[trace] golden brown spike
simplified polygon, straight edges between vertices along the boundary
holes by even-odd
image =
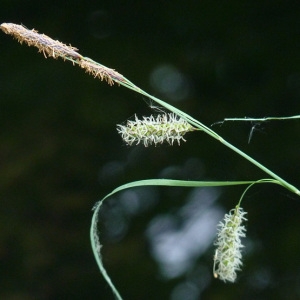
[[[84,59],[79,62],[79,64],[82,68],[86,70],[86,72],[92,75],[96,78],[98,78],[102,80],[107,80],[108,84],[112,85],[114,84],[114,80],[121,81],[123,80],[123,76],[114,70],[98,64],[95,62],[91,60]]]
[[[124,77],[120,74],[114,70],[106,67],[86,57],[81,56],[77,51],[78,49],[74,47],[64,44],[57,40],[54,40],[46,35],[40,34],[35,30],[30,30],[23,26],[11,23],[3,23],[0,25],[0,29],[7,34],[11,35],[15,38],[22,44],[23,42],[30,46],[34,46],[38,48],[40,53],[41,51],[46,58],[49,57],[57,58],[59,57],[70,60],[75,64],[76,63],[88,73],[102,80],[106,80],[108,84],[113,85],[115,80],[116,82],[125,81]]]
[[[76,60],[80,59],[83,57],[75,51],[79,49],[74,48],[76,47],[69,46],[58,41],[52,39],[46,35],[40,34],[35,30],[30,30],[21,25],[10,23],[1,23],[0,27],[5,33],[11,35],[18,40],[21,44],[24,42],[29,46],[34,46],[38,48],[40,53],[41,52],[47,57],[52,57],[54,58],[61,57],[64,59],[68,58]]]

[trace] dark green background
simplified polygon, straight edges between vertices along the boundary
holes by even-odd
[[[93,78],[68,62],[44,58],[36,49],[19,44],[1,31],[0,43],[0,299],[114,299],[98,270],[89,243],[89,229],[94,203],[119,185],[135,180],[163,177],[190,180],[249,180],[267,177],[264,173],[201,132],[190,134],[181,146],[138,147],[130,148],[124,145],[116,131],[116,124],[121,124],[136,113],[140,116],[152,113],[147,99],[122,87],[112,87]],[[150,93],[176,106],[208,125],[228,117],[246,117],[287,116],[299,114],[300,82],[300,1],[58,1],[2,1],[0,5],[0,21],[22,24],[79,48],[80,53],[116,70]],[[300,198],[277,186],[261,185],[250,190],[242,205],[248,213],[247,232],[243,271],[239,273],[237,284],[226,284],[212,278],[213,244],[209,244],[203,254],[194,256],[193,264],[181,276],[170,278],[162,276],[160,264],[152,257],[152,245],[147,234],[150,224],[162,216],[173,222],[172,232],[180,232],[189,221],[183,210],[189,201],[192,190],[177,188],[141,188],[119,194],[107,200],[100,218],[104,263],[112,279],[125,299],[169,299],[173,300],[220,299],[300,299]],[[265,123],[259,126],[248,145],[248,135],[254,123],[229,123],[213,127],[219,134],[293,184],[300,187],[299,148],[300,120]],[[160,66],[169,66],[184,76],[185,96],[178,102],[171,95],[157,90],[151,82],[151,77]],[[242,192],[242,187],[216,189],[219,197],[200,212],[205,217],[207,207],[222,214],[235,206]],[[161,78],[174,87],[171,77]],[[206,203],[206,199],[199,198],[198,204]],[[204,235],[200,228],[195,234]]]

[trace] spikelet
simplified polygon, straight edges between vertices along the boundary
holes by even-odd
[[[10,23],[1,23],[0,27],[5,33],[11,35],[18,40],[21,44],[24,42],[29,46],[33,46],[38,48],[39,52],[42,52],[46,58],[49,57],[57,58],[58,56],[64,58],[62,59],[71,58],[75,60],[83,58],[79,53],[76,52],[78,49],[74,47],[66,45],[43,34],[39,34],[37,30],[30,30],[21,25]]]
[[[120,81],[124,81],[123,76],[114,70],[110,68],[108,68],[97,63],[92,60],[85,58],[86,59],[79,61],[79,66],[84,69],[85,69],[86,73],[88,73],[94,76],[94,78],[98,78],[102,80],[106,80],[107,81],[109,85],[113,85],[115,80]]]
[[[157,115],[157,117],[152,116],[148,117],[144,117],[141,121],[135,114],[135,121],[128,120],[126,126],[121,125],[117,125],[117,130],[126,144],[129,145],[143,143],[145,147],[152,144],[156,145],[165,142],[170,143],[168,144],[173,145],[175,141],[180,145],[180,140],[186,141],[183,137],[186,133],[192,131],[197,130],[183,119],[173,113],[169,113],[167,114]]]
[[[233,282],[235,281],[237,276],[235,272],[241,270],[242,263],[241,258],[242,260],[241,248],[243,248],[241,241],[241,237],[245,237],[245,233],[246,229],[242,224],[243,220],[248,220],[243,216],[247,213],[242,210],[243,209],[237,206],[236,208],[231,210],[224,218],[224,223],[220,221],[219,226],[217,241],[214,243],[217,247],[215,254],[214,261],[214,277],[226,282],[226,281]]]
[[[115,80],[118,83],[125,80],[123,76],[114,70],[106,67],[86,57],[84,57],[78,53],[78,49],[69,45],[64,44],[57,40],[55,40],[44,34],[40,34],[35,30],[30,30],[23,26],[11,23],[3,23],[0,25],[0,29],[7,34],[11,35],[21,43],[25,43],[29,46],[33,46],[38,48],[39,52],[43,53],[46,58],[49,57],[57,58],[60,57],[65,60],[70,60],[73,64],[78,64],[82,68],[86,70],[86,72],[102,80],[106,80],[108,84],[113,85]]]

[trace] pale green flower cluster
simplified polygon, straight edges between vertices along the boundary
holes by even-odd
[[[161,143],[166,142],[172,145],[176,142],[180,145],[180,140],[187,141],[182,137],[188,132],[196,129],[193,127],[183,119],[173,113],[166,113],[164,114],[160,114],[155,117],[152,115],[149,117],[144,117],[141,121],[135,114],[135,120],[128,120],[125,126],[121,125],[117,125],[117,130],[126,144],[129,145],[135,144],[137,145],[141,143],[146,147],[153,144],[156,145]]]
[[[214,276],[219,279],[225,281],[234,282],[237,276],[235,272],[241,270],[242,263],[241,258],[242,260],[241,248],[244,247],[241,242],[241,238],[245,236],[246,228],[242,224],[243,220],[248,220],[243,216],[247,213],[242,210],[244,209],[237,206],[236,208],[231,210],[229,214],[225,214],[224,221],[219,223],[218,235],[215,244],[217,247],[215,254],[214,261]]]

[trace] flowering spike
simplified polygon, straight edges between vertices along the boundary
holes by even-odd
[[[165,141],[171,145],[176,141],[180,145],[180,140],[186,141],[183,137],[185,133],[195,130],[197,130],[189,124],[189,123],[180,117],[173,113],[159,114],[156,118],[152,115],[149,117],[144,117],[141,121],[135,114],[135,121],[128,120],[126,126],[121,125],[117,125],[117,130],[120,135],[127,145],[137,144],[143,143],[146,148],[149,145],[156,144],[154,145],[161,144]]]
[[[75,51],[79,50],[74,47],[66,45],[43,34],[39,34],[37,30],[30,30],[23,26],[11,23],[1,23],[0,27],[5,33],[11,35],[15,38],[22,44],[23,42],[30,46],[34,46],[38,48],[39,52],[43,53],[45,57],[51,57],[55,58],[60,57],[65,58],[63,59],[70,58],[75,60],[83,58],[80,54]]]
[[[86,70],[86,72],[102,80],[106,80],[112,86],[115,80],[118,84],[121,81],[125,81],[124,77],[113,69],[104,66],[86,57],[84,57],[77,52],[79,50],[74,47],[64,44],[57,40],[54,40],[48,36],[43,34],[38,33],[38,31],[34,30],[30,30],[23,26],[11,23],[3,23],[0,25],[0,29],[7,34],[11,35],[18,40],[21,44],[24,42],[29,46],[33,46],[38,48],[38,50],[44,54],[45,58],[50,57],[56,58],[60,57],[65,60],[70,60],[73,64],[78,64],[82,68]]]
[[[80,61],[79,64],[80,67],[86,70],[86,72],[94,76],[94,78],[98,78],[102,80],[104,79],[108,82],[109,86],[114,84],[114,80],[119,81],[124,81],[124,79],[122,75],[113,69],[103,66],[98,63],[97,63],[90,59],[86,58],[85,59]]]
[[[243,246],[240,239],[241,237],[245,237],[246,228],[242,224],[243,220],[248,220],[243,216],[247,213],[242,210],[244,209],[237,206],[236,208],[231,210],[224,218],[224,223],[220,221],[219,226],[217,240],[215,244],[217,247],[214,258],[214,277],[224,281],[234,282],[236,279],[236,271],[241,270],[242,262],[241,260],[242,256],[240,250]]]

